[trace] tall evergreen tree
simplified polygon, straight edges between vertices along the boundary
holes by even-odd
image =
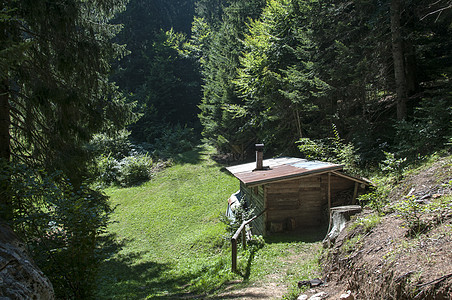
[[[242,156],[246,147],[256,141],[256,135],[252,126],[243,119],[241,113],[236,111],[243,101],[238,94],[234,81],[237,76],[237,69],[239,65],[239,58],[244,48],[242,41],[247,31],[247,21],[251,18],[255,18],[259,16],[261,9],[265,3],[261,0],[251,1],[224,1],[216,6],[217,15],[221,17],[220,21],[216,19],[212,20],[211,15],[200,14],[193,28],[194,33],[192,44],[198,45],[198,55],[200,55],[201,67],[204,82],[203,87],[203,97],[200,106],[200,119],[203,126],[203,135],[220,150]]]
[[[244,101],[244,108],[247,116],[255,126],[261,140],[280,153],[292,153],[295,149],[295,141],[306,135],[312,135],[322,123],[320,119],[324,114],[320,108],[324,106],[322,96],[329,87],[324,81],[320,80],[316,66],[313,62],[316,48],[313,42],[307,17],[311,8],[310,2],[286,1],[269,1],[260,19],[250,23],[250,31],[245,40],[246,50],[241,61],[241,67],[237,81]]]
[[[117,17],[116,22],[124,24],[124,28],[117,37],[117,42],[127,44],[127,48],[130,53],[122,60],[115,64],[113,79],[130,100],[136,102],[138,110],[142,117],[134,124],[129,127],[133,140],[138,143],[143,142],[152,143],[161,136],[165,130],[179,125],[184,126],[195,127],[198,122],[197,116],[198,112],[197,106],[200,96],[200,77],[194,61],[178,53],[177,49],[183,41],[185,35],[189,33],[195,7],[195,0],[165,0],[151,1],[131,0],[126,11]]]
[[[79,185],[83,179],[86,163],[86,154],[82,147],[95,132],[125,124],[129,117],[128,111],[116,89],[108,80],[111,60],[122,56],[124,48],[111,42],[112,37],[120,30],[120,26],[108,24],[109,20],[124,7],[126,0],[99,0],[89,1],[67,0],[51,1],[2,1],[0,20],[0,64],[1,68],[0,103],[0,150],[2,162],[7,163],[13,160],[49,170],[63,170],[75,185]],[[6,193],[2,192],[2,203],[7,205]]]
[[[224,150],[233,152],[234,146],[252,138],[264,141],[277,152],[289,152],[298,137],[320,138],[333,135],[332,125],[342,137],[354,142],[364,159],[377,159],[383,150],[397,151],[401,155],[406,155],[414,149],[420,153],[442,146],[450,135],[450,78],[451,66],[450,37],[452,8],[447,0],[434,1],[368,0],[349,1],[331,0],[286,0],[282,1],[268,1],[260,16],[247,21],[247,27],[234,27],[232,20],[233,1],[224,1],[223,5],[215,5],[215,12],[195,20],[193,28],[196,37],[192,45],[201,62],[204,87],[200,118],[203,125],[205,137]],[[240,49],[239,64],[234,49]],[[218,13],[223,14],[221,19],[211,19]],[[414,144],[414,135],[420,142]]]

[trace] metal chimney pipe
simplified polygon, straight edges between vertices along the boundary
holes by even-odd
[[[264,144],[255,144],[256,152],[256,169],[254,170],[263,170],[263,154]]]

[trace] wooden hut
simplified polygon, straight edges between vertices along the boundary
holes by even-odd
[[[278,232],[327,224],[331,207],[351,204],[355,204],[357,196],[363,193],[369,184],[367,180],[346,175],[342,172],[343,166],[319,161],[310,161],[298,158],[284,157],[263,160],[261,151],[256,152],[257,162],[228,167],[227,170],[239,179],[241,196],[245,199],[248,206],[254,208],[255,214],[266,211],[253,222],[253,234],[266,234],[270,232]]]

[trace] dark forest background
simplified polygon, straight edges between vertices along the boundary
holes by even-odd
[[[328,138],[339,138],[355,147],[362,164],[374,164],[384,157],[384,152],[396,153],[401,157],[415,157],[444,147],[450,137],[451,72],[452,58],[450,1],[248,1],[218,0],[214,1],[130,1],[125,12],[115,20],[125,26],[117,38],[118,43],[125,44],[131,53],[115,65],[114,80],[130,101],[136,101],[141,118],[128,128],[135,143],[154,143],[165,133],[192,127],[194,136],[202,132],[203,138],[222,152],[239,158],[253,153],[253,143],[264,142],[270,155],[285,154],[300,155],[296,142],[305,145],[313,141],[328,143]]]

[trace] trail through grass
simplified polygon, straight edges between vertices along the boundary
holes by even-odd
[[[242,275],[230,273],[230,252],[229,241],[224,239],[225,227],[219,220],[219,216],[225,212],[227,197],[237,190],[239,185],[237,180],[226,172],[222,166],[209,159],[205,147],[180,157],[181,162],[161,172],[149,182],[137,187],[124,189],[112,188],[106,191],[116,209],[112,217],[113,223],[109,226],[101,252],[107,255],[101,268],[98,283],[97,299],[168,299],[192,297],[197,298],[216,298],[221,292],[227,282],[240,282],[235,288],[242,288],[252,284],[264,284],[271,282],[284,285],[285,290],[289,280],[296,285],[296,280],[316,275],[319,243],[301,241],[299,237],[286,240],[268,239],[268,243],[262,249],[255,251],[241,251],[239,257],[239,269]],[[300,260],[301,253],[310,253]]]

